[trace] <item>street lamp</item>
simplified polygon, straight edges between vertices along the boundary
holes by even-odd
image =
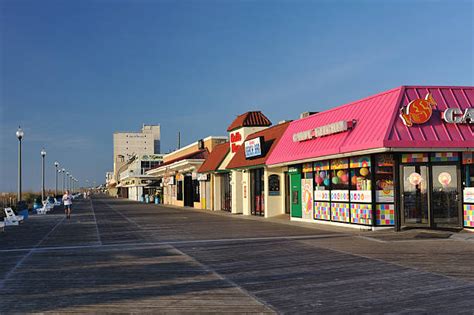
[[[66,173],[66,190],[70,189],[69,188],[69,184],[68,186],[69,182],[69,174],[71,173],[67,172]]]
[[[63,188],[63,193],[65,190],[65,177],[66,171],[63,167],[62,169],[63,177],[63,186],[62,184]]]
[[[60,171],[59,169],[58,171],[59,164],[60,163],[56,161],[54,162],[55,170],[55,196],[59,195],[58,194],[58,174]]]
[[[44,148],[43,148],[40,153],[42,157],[42,191],[41,189],[42,195],[42,201],[46,200],[45,199],[44,196],[45,198],[45,160],[46,152]]]
[[[18,202],[20,202],[22,197],[22,181],[21,156],[21,147],[22,139],[24,136],[24,132],[19,125],[17,132],[16,130],[16,137],[17,137],[19,141],[18,154],[18,187],[17,198]]]

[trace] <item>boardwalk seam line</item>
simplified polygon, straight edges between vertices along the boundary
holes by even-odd
[[[91,197],[90,200],[89,198],[91,208],[93,215],[94,220],[96,228],[97,236],[99,244],[101,245],[103,244],[101,238],[100,234],[96,217],[94,208]]]
[[[65,219],[65,217],[63,217],[38,243],[25,255],[21,258],[13,268],[5,275],[4,279],[0,280],[0,290],[4,289],[5,284],[11,277],[16,270],[22,265],[25,260],[31,256],[44,241],[45,240],[49,237],[49,235],[53,233],[56,229]]]
[[[200,266],[206,271],[216,275],[220,279],[235,287],[243,293],[247,295],[252,298],[263,306],[268,308],[278,314],[278,312],[273,306],[261,300],[257,297],[236,283],[220,274],[216,271],[210,267],[202,263],[195,258],[183,252],[168,242],[163,244],[170,247],[182,255],[189,258]],[[110,205],[109,208],[123,217],[132,224],[136,225],[139,229],[144,230],[144,228],[133,220],[127,217],[119,211],[114,209]]]
[[[245,238],[223,239],[213,239],[193,240],[171,241],[147,242],[125,243],[105,244],[97,245],[99,244],[82,245],[60,246],[36,248],[37,252],[43,251],[44,252],[48,251],[81,249],[96,248],[101,248],[126,247],[130,246],[134,247],[139,246],[154,246],[177,245],[199,244],[220,243],[240,242],[263,241],[294,240],[311,240],[329,238],[334,238],[345,237],[348,235],[328,235],[325,234],[321,235],[284,236],[264,237]],[[20,249],[12,249],[0,250],[0,253],[17,252],[29,251],[33,248],[22,248]]]

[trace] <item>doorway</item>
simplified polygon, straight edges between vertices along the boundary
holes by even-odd
[[[250,176],[251,186],[251,214],[258,216],[264,216],[265,211],[264,194],[265,196],[264,187],[264,168],[259,168],[257,169],[251,170]]]
[[[184,206],[191,207],[195,206],[194,205],[194,203],[193,192],[194,192],[193,187],[193,183],[192,176],[190,175],[185,175],[184,178]]]
[[[225,211],[231,212],[232,208],[232,199],[231,178],[231,173],[225,173],[223,174],[222,175],[222,179],[221,184],[222,182],[221,190],[222,188],[221,201],[221,209]]]
[[[460,228],[462,215],[461,212],[461,202],[459,194],[460,188],[459,166],[455,164],[430,165],[426,164],[420,165],[402,165],[400,174],[401,178],[401,207],[402,225],[412,227],[439,228]]]

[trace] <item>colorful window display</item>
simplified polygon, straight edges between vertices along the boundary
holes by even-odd
[[[464,226],[467,227],[474,227],[474,205],[465,204],[463,209],[464,221]]]
[[[330,169],[329,165],[329,161],[322,161],[314,163],[314,188],[315,186],[314,199],[316,201],[330,201],[330,188],[331,184],[329,170]]]
[[[395,221],[394,218],[395,208],[394,204],[377,204],[376,207],[376,225],[381,226],[387,226],[394,225]]]
[[[402,154],[401,158],[401,162],[404,163],[425,163],[429,161],[429,153],[412,153],[408,154]]]
[[[393,203],[395,198],[394,183],[394,171],[395,163],[392,154],[380,154],[375,156],[375,168],[376,198],[376,202],[381,203]]]
[[[371,166],[370,156],[361,156],[359,157],[353,157],[350,159],[351,177],[350,190],[351,188],[350,197],[350,201],[355,202],[366,203],[370,203],[372,200],[372,191]]]
[[[331,217],[332,221],[342,222],[349,223],[350,221],[350,211],[349,204],[347,203],[331,203]]]
[[[372,205],[370,204],[361,204],[351,203],[350,208],[351,206],[351,222],[354,223],[359,224],[370,225],[372,222]]]
[[[456,152],[442,152],[440,153],[436,153],[432,154],[431,158],[431,162],[455,162],[459,161],[459,154]]]
[[[331,220],[331,203],[329,202],[321,202],[317,201],[315,202],[314,213],[314,219],[325,220]]]
[[[463,197],[463,222],[465,227],[474,227],[474,152],[464,152],[462,156],[462,175]]]

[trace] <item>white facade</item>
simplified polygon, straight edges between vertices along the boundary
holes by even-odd
[[[118,181],[118,175],[123,171],[122,167],[134,156],[140,157],[144,155],[160,154],[160,135],[161,137],[160,125],[143,125],[141,132],[115,132],[113,136],[114,150],[114,178]]]

